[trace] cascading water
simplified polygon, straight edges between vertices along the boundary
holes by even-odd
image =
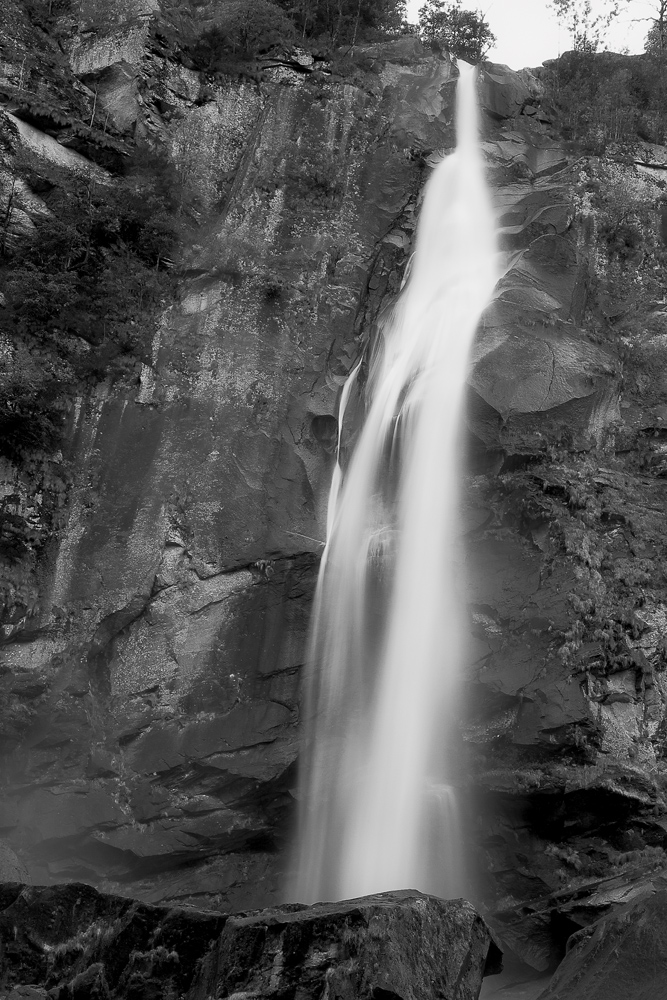
[[[478,323],[496,281],[495,227],[478,141],[474,70],[462,65],[457,97],[457,149],[437,166],[426,188],[409,278],[383,331],[366,388],[371,401],[352,459],[344,474],[338,460],[330,497],[327,544],[322,561],[312,625],[308,757],[301,784],[302,811],[295,897],[307,902],[344,898],[397,888],[415,888],[443,896],[460,893],[461,847],[455,797],[447,783],[446,730],[456,708],[463,644],[460,561],[458,557],[459,425],[468,354]],[[339,425],[342,419],[357,365],[342,395]]]

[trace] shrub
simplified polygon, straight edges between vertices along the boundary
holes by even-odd
[[[496,40],[488,25],[481,14],[460,7],[461,0],[426,0],[426,4],[419,12],[420,28],[424,38],[445,48],[458,58],[471,63],[480,63]]]
[[[279,45],[292,41],[294,30],[293,24],[283,11],[269,0],[231,0],[214,13],[213,22],[198,36],[191,49],[191,56],[196,67],[210,71],[224,69],[226,58],[230,55],[246,59],[251,59]]]
[[[126,357],[146,359],[161,305],[173,295],[174,282],[170,256],[177,238],[176,206],[178,199],[161,158],[144,151],[127,165],[127,178],[113,186],[71,181],[49,194],[50,213],[37,220],[33,232],[6,249],[0,260],[6,306],[0,312],[0,324],[7,341],[23,352],[14,383],[4,385],[0,405],[0,453],[15,462],[21,454],[53,451],[61,434],[68,397],[80,382],[112,377],[127,369]]]
[[[38,223],[32,235],[18,247],[7,262],[5,284],[9,318],[13,323],[15,335],[51,344],[59,353],[62,348],[60,337],[64,332],[96,345],[107,340],[118,342],[127,334],[126,325],[138,323],[147,311],[155,308],[164,292],[160,266],[171,241],[159,222],[145,217],[145,208],[124,195],[78,190],[68,200],[68,222],[49,216]]]
[[[574,139],[593,152],[601,153],[609,142],[632,145],[639,139],[660,143],[667,133],[667,79],[662,60],[651,55],[625,56],[607,52],[596,53],[571,50],[555,61],[541,75],[546,87],[546,99],[557,111],[557,122],[567,138]]]
[[[406,0],[278,0],[296,27],[302,38],[322,38],[332,47],[354,44],[378,32],[397,32],[404,26],[406,14]]]

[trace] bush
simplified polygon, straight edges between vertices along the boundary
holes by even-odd
[[[496,40],[487,23],[481,14],[460,7],[460,0],[426,0],[426,5],[419,11],[420,28],[424,38],[445,48],[455,56],[471,63],[480,63]]]
[[[105,191],[101,192],[78,191],[68,199],[68,222],[49,216],[39,222],[32,235],[13,253],[6,266],[5,289],[8,303],[7,318],[13,325],[13,335],[51,344],[59,354],[63,349],[62,334],[70,334],[96,346],[107,341],[119,344],[126,341],[133,325],[141,326],[147,312],[154,310],[165,293],[164,262],[173,238],[162,221],[146,217],[145,207],[123,194]],[[144,349],[138,332],[133,338],[140,355]]]
[[[397,32],[404,26],[406,14],[406,0],[277,0],[296,26],[301,38],[323,38],[332,48],[342,45],[353,45],[378,32]]]
[[[405,28],[406,0],[202,0],[179,0],[174,3],[162,5],[158,32],[169,42],[178,48],[195,67],[208,71],[242,71],[246,63],[276,48],[314,41],[329,51],[342,45],[352,45],[383,33],[395,33]]]
[[[667,78],[663,61],[652,55],[626,56],[606,52],[600,53],[570,51],[552,63],[542,77],[546,87],[546,100],[556,108],[558,124],[567,138],[576,140],[595,153],[602,153],[609,142],[632,145],[640,139],[661,143],[667,133]]]
[[[14,461],[22,454],[53,450],[61,434],[68,398],[80,382],[116,376],[127,368],[127,358],[147,359],[160,307],[172,296],[174,283],[170,256],[176,241],[178,193],[168,184],[169,173],[161,159],[144,151],[127,165],[127,178],[114,186],[80,182],[53,190],[49,197],[50,214],[38,219],[31,234],[6,249],[0,261],[6,305],[0,312],[0,325],[7,341],[23,352],[15,382],[4,386],[0,405],[0,453]]]
[[[50,453],[57,450],[65,421],[65,410],[59,398],[63,393],[63,385],[53,381],[30,386],[18,381],[3,392],[0,402],[0,455],[17,465],[27,453]]]
[[[225,68],[225,60],[230,55],[244,59],[251,59],[280,45],[293,40],[294,26],[284,12],[269,0],[231,0],[215,13],[213,22],[198,36],[191,49],[192,60],[197,68],[212,71]]]

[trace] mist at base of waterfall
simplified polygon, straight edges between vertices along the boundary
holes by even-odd
[[[460,548],[459,491],[461,477],[460,422],[469,351],[479,320],[496,282],[495,225],[477,137],[477,114],[474,70],[463,66],[457,89],[457,149],[435,168],[425,190],[409,278],[381,334],[369,369],[366,418],[348,467],[337,463],[330,499],[327,545],[323,556],[312,621],[306,706],[306,749],[300,789],[301,815],[297,849],[297,879],[291,895],[304,902],[348,898],[392,889],[411,888],[443,896],[459,896],[464,891],[465,870],[461,819],[448,751],[448,737],[460,716],[461,669],[466,637],[465,572]],[[359,373],[358,365],[342,392],[339,427],[352,386]]]

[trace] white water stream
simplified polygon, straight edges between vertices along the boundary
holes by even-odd
[[[455,794],[448,783],[447,730],[456,712],[463,643],[461,563],[457,555],[460,468],[459,429],[468,354],[481,315],[496,282],[495,226],[478,141],[474,70],[463,65],[457,90],[457,149],[435,168],[426,188],[409,279],[382,333],[365,392],[371,403],[351,460],[344,473],[338,460],[330,497],[327,544],[322,562],[312,623],[310,688],[307,703],[310,730],[301,790],[302,810],[295,897],[305,902],[345,898],[397,888],[415,888],[446,897],[462,892],[462,846]],[[340,399],[339,428],[352,385],[360,371],[356,366]]]

